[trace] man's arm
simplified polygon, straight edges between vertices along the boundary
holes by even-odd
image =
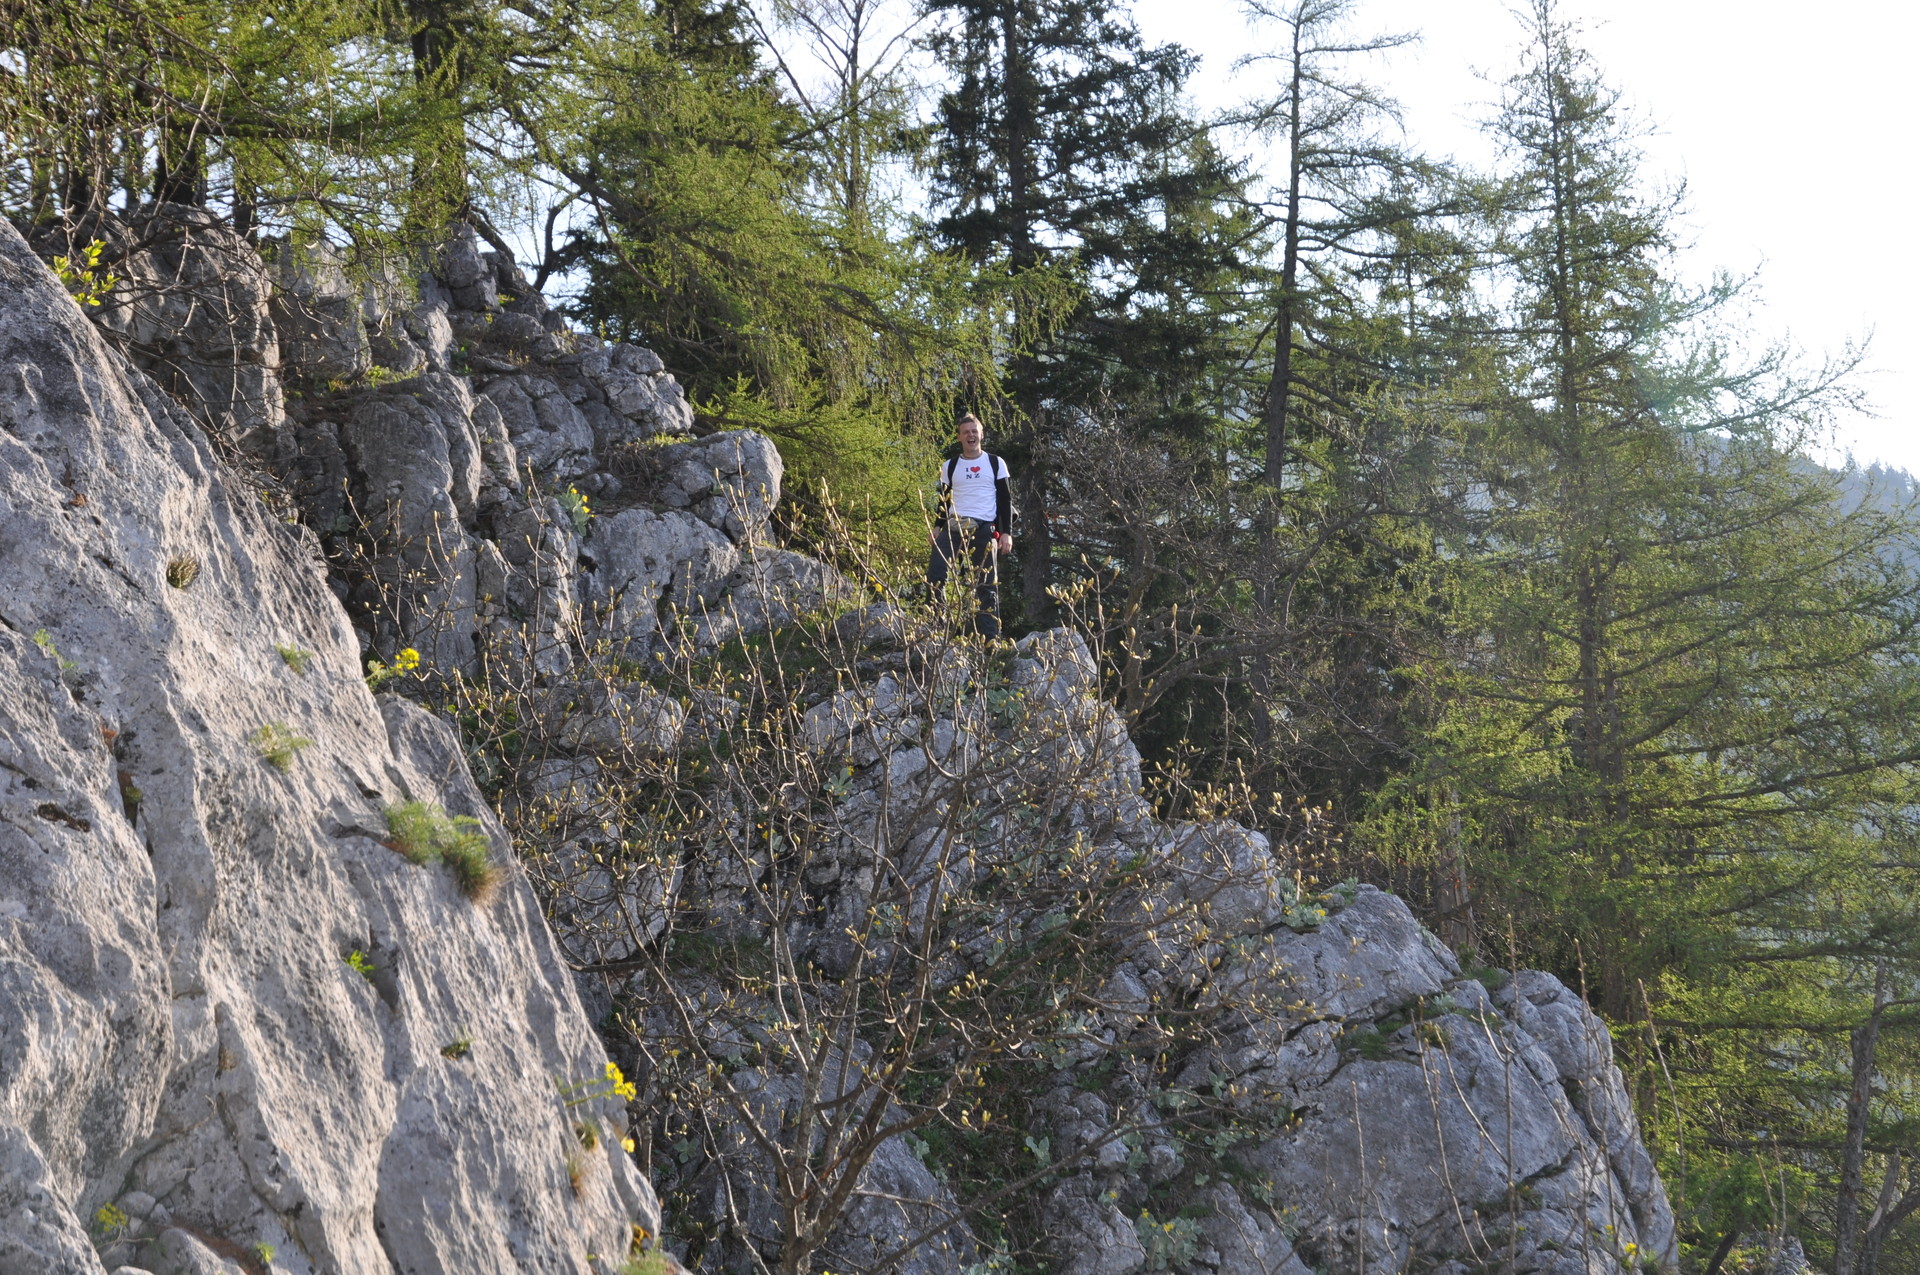
[[[1013,529],[1012,521],[1013,511],[1010,490],[1010,470],[1003,458],[996,458],[998,462],[998,472],[995,479],[996,504],[995,529],[996,534],[1011,537]]]

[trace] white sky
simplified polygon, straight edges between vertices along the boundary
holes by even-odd
[[[1651,176],[1685,179],[1690,192],[1685,271],[1703,281],[1717,268],[1759,275],[1755,338],[1787,337],[1816,357],[1872,336],[1865,387],[1879,415],[1837,421],[1836,450],[1920,472],[1920,218],[1912,203],[1920,111],[1909,76],[1920,21],[1913,6],[1893,0],[1831,0],[1815,6],[1767,0],[1564,0],[1564,13],[1585,23],[1584,42],[1606,78],[1655,132],[1644,142]],[[1430,151],[1482,162],[1489,154],[1472,120],[1497,91],[1477,70],[1499,79],[1515,60],[1520,30],[1505,0],[1361,0],[1354,29],[1365,34],[1418,30],[1423,41],[1385,56],[1367,76],[1400,98],[1413,141]],[[1136,0],[1133,13],[1149,40],[1181,42],[1204,57],[1193,87],[1204,106],[1226,106],[1253,89],[1230,74],[1234,59],[1254,45],[1237,0]]]

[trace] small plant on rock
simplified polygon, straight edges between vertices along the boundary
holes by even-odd
[[[355,947],[343,959],[344,963],[352,970],[370,981],[377,967],[373,965],[364,952]]]
[[[1179,1216],[1163,1221],[1143,1209],[1135,1221],[1135,1229],[1146,1255],[1146,1270],[1151,1271],[1167,1271],[1187,1266],[1199,1250],[1199,1224],[1191,1218]]]
[[[304,675],[308,672],[315,654],[294,644],[276,645],[276,650],[285,664],[297,674]]]
[[[103,1241],[112,1242],[124,1237],[131,1228],[131,1219],[126,1212],[114,1204],[107,1203],[100,1206],[95,1212],[94,1219],[96,1230]]]
[[[569,1151],[566,1164],[569,1182],[575,1197],[584,1195],[587,1159],[579,1150]]]
[[[389,681],[415,673],[421,665],[421,657],[415,648],[405,648],[395,655],[391,663],[384,663],[376,658],[368,660],[366,681],[370,690],[378,690]]]
[[[198,559],[192,556],[182,555],[170,559],[165,570],[165,578],[170,587],[180,590],[188,589],[198,578],[201,570],[201,565]]]
[[[55,660],[63,673],[74,671],[78,667],[77,663],[63,657],[47,630],[43,628],[35,632],[32,640],[46,655]]]
[[[70,295],[82,307],[98,307],[119,281],[113,273],[101,270],[101,259],[106,244],[96,238],[75,256],[55,255],[52,261],[54,271]]]
[[[567,490],[559,495],[558,499],[562,509],[570,521],[577,536],[585,537],[593,515],[587,497],[575,487],[570,486]]]
[[[487,901],[498,886],[500,868],[493,860],[490,843],[478,820],[467,816],[451,816],[434,804],[416,801],[387,808],[385,813],[391,838],[388,844],[417,866],[443,861],[451,870],[462,893],[477,902]]]
[[[284,773],[290,770],[293,760],[301,750],[311,746],[312,741],[295,733],[283,722],[273,722],[262,726],[249,736],[250,741],[265,761]]]
[[[637,1095],[637,1087],[627,1080],[617,1063],[608,1061],[601,1077],[583,1081],[557,1081],[564,1105],[570,1108],[604,1098],[612,1097],[631,1102]]]

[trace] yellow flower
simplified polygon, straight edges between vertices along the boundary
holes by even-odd
[[[621,1145],[624,1151],[630,1154],[634,1153],[636,1149],[636,1143],[634,1139],[629,1137],[622,1140]]]

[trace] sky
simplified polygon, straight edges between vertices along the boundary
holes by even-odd
[[[1920,8],[1893,0],[1829,0],[1819,6],[1756,0],[1562,0],[1602,73],[1651,133],[1641,142],[1655,182],[1685,181],[1689,197],[1680,270],[1703,282],[1717,269],[1756,275],[1751,340],[1788,339],[1814,361],[1865,341],[1869,358],[1860,382],[1876,412],[1836,419],[1830,460],[1850,453],[1860,464],[1877,461],[1920,473],[1920,242],[1920,214],[1909,197],[1918,192],[1920,104],[1907,78],[1920,25]],[[1430,152],[1483,163],[1491,154],[1476,124],[1515,59],[1521,31],[1507,0],[1360,0],[1353,29],[1364,34],[1418,31],[1420,42],[1378,57],[1366,76],[1400,99],[1411,141]],[[1250,72],[1233,73],[1234,60],[1255,45],[1238,0],[1135,0],[1134,17],[1150,40],[1180,42],[1203,57],[1192,87],[1203,105],[1225,107],[1257,89]]]

